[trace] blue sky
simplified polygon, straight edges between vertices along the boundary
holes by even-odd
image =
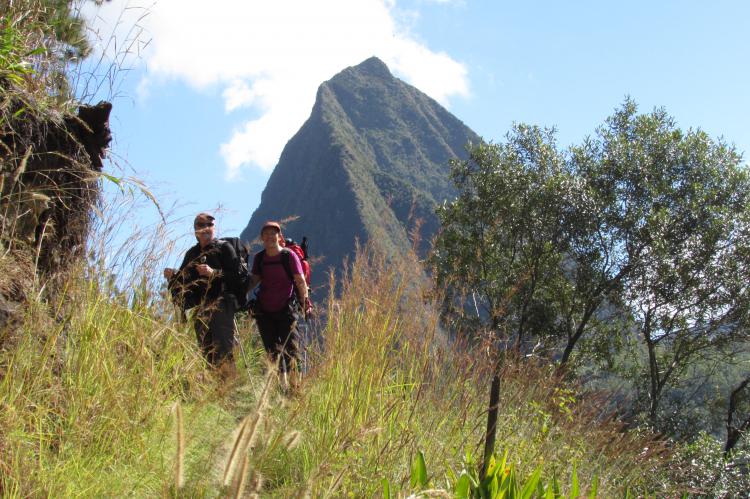
[[[750,40],[750,1],[545,1],[525,2],[452,0],[341,0],[256,2],[248,0],[197,2],[185,0],[112,0],[95,13],[92,6],[85,7],[99,38],[106,42],[113,29],[120,55],[127,46],[139,54],[125,57],[125,71],[116,78],[117,91],[104,90],[97,95],[113,99],[113,173],[137,176],[145,182],[175,218],[187,217],[177,235],[189,235],[191,214],[220,207],[219,228],[223,235],[239,234],[249,219],[282,148],[309,114],[317,86],[340,70],[374,55],[384,60],[396,75],[426,92],[487,140],[501,140],[514,121],[557,127],[561,147],[582,141],[630,94],[644,112],[663,105],[683,129],[700,127],[714,137],[723,136],[746,154],[750,149]],[[139,207],[136,218],[149,224],[158,219],[156,210],[146,205]],[[117,57],[111,43],[105,57]]]

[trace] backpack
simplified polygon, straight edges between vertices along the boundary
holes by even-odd
[[[248,300],[248,294],[250,290],[251,274],[248,266],[249,250],[249,246],[237,237],[223,237],[218,239],[223,243],[229,244],[233,249],[239,260],[238,267],[238,280],[236,289],[230,290],[237,300],[239,309],[246,307]]]
[[[308,288],[311,288],[310,278],[311,272],[311,268],[308,260],[307,245],[307,238],[303,237],[302,241],[299,245],[291,239],[285,239],[285,247],[297,254],[301,263],[304,275]]]
[[[297,293],[297,289],[294,280],[290,262],[290,253],[293,252],[297,255],[300,261],[307,286],[310,288],[310,280],[311,269],[307,257],[307,238],[303,237],[301,245],[297,245],[293,240],[289,239],[285,240],[286,245],[281,248],[281,264],[287,276],[291,282],[294,288],[294,295],[298,300]],[[257,253],[254,258],[253,266],[258,268],[258,272],[262,277],[263,258],[265,255],[265,249]]]

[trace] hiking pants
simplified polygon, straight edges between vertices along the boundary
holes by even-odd
[[[234,345],[235,329],[234,316],[236,309],[233,299],[222,297],[211,305],[211,308],[197,314],[194,323],[197,340],[206,361],[215,368],[226,360],[233,361],[232,349]]]
[[[280,372],[287,372],[297,364],[298,359],[298,355],[296,327],[296,317],[287,308],[281,311],[273,313],[263,312],[256,315],[256,323],[266,351],[271,357],[274,363],[279,364]],[[281,357],[281,364],[278,363]]]

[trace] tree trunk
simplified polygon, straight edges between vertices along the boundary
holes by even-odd
[[[564,365],[568,362],[573,350],[575,346],[582,336],[588,323],[600,305],[602,300],[597,300],[590,303],[584,313],[578,325],[574,334],[569,336],[561,359],[560,364]]]
[[[484,451],[482,466],[480,476],[484,480],[490,460],[494,452],[495,444],[498,413],[500,382],[500,372],[501,360],[498,358],[494,371],[490,391],[490,395]]]
[[[724,450],[725,457],[729,454],[739,441],[743,434],[747,431],[750,426],[750,415],[744,421],[739,424],[735,424],[734,421],[738,408],[742,391],[747,387],[750,382],[750,376],[749,376],[733,390],[730,396],[727,413],[727,438]]]
[[[653,425],[656,420],[656,414],[658,409],[660,392],[660,384],[658,362],[656,355],[656,343],[651,339],[649,320],[650,322],[650,314],[647,314],[643,328],[643,336],[648,349],[649,367],[650,386],[649,393],[649,420]]]

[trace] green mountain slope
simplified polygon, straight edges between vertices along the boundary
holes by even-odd
[[[383,62],[373,57],[354,67],[347,68],[319,87],[315,104],[308,120],[286,145],[262,195],[261,202],[242,234],[244,240],[254,240],[264,220],[300,216],[285,227],[285,235],[299,239],[304,235],[310,237],[312,254],[325,258],[316,268],[339,268],[343,259],[353,254],[356,241],[372,241],[391,254],[406,250],[411,244],[408,232],[420,223],[420,250],[424,252],[439,225],[433,211],[436,205],[454,194],[449,175],[449,159],[465,156],[464,147],[467,142],[479,140],[477,135],[430,97],[393,76]]]

